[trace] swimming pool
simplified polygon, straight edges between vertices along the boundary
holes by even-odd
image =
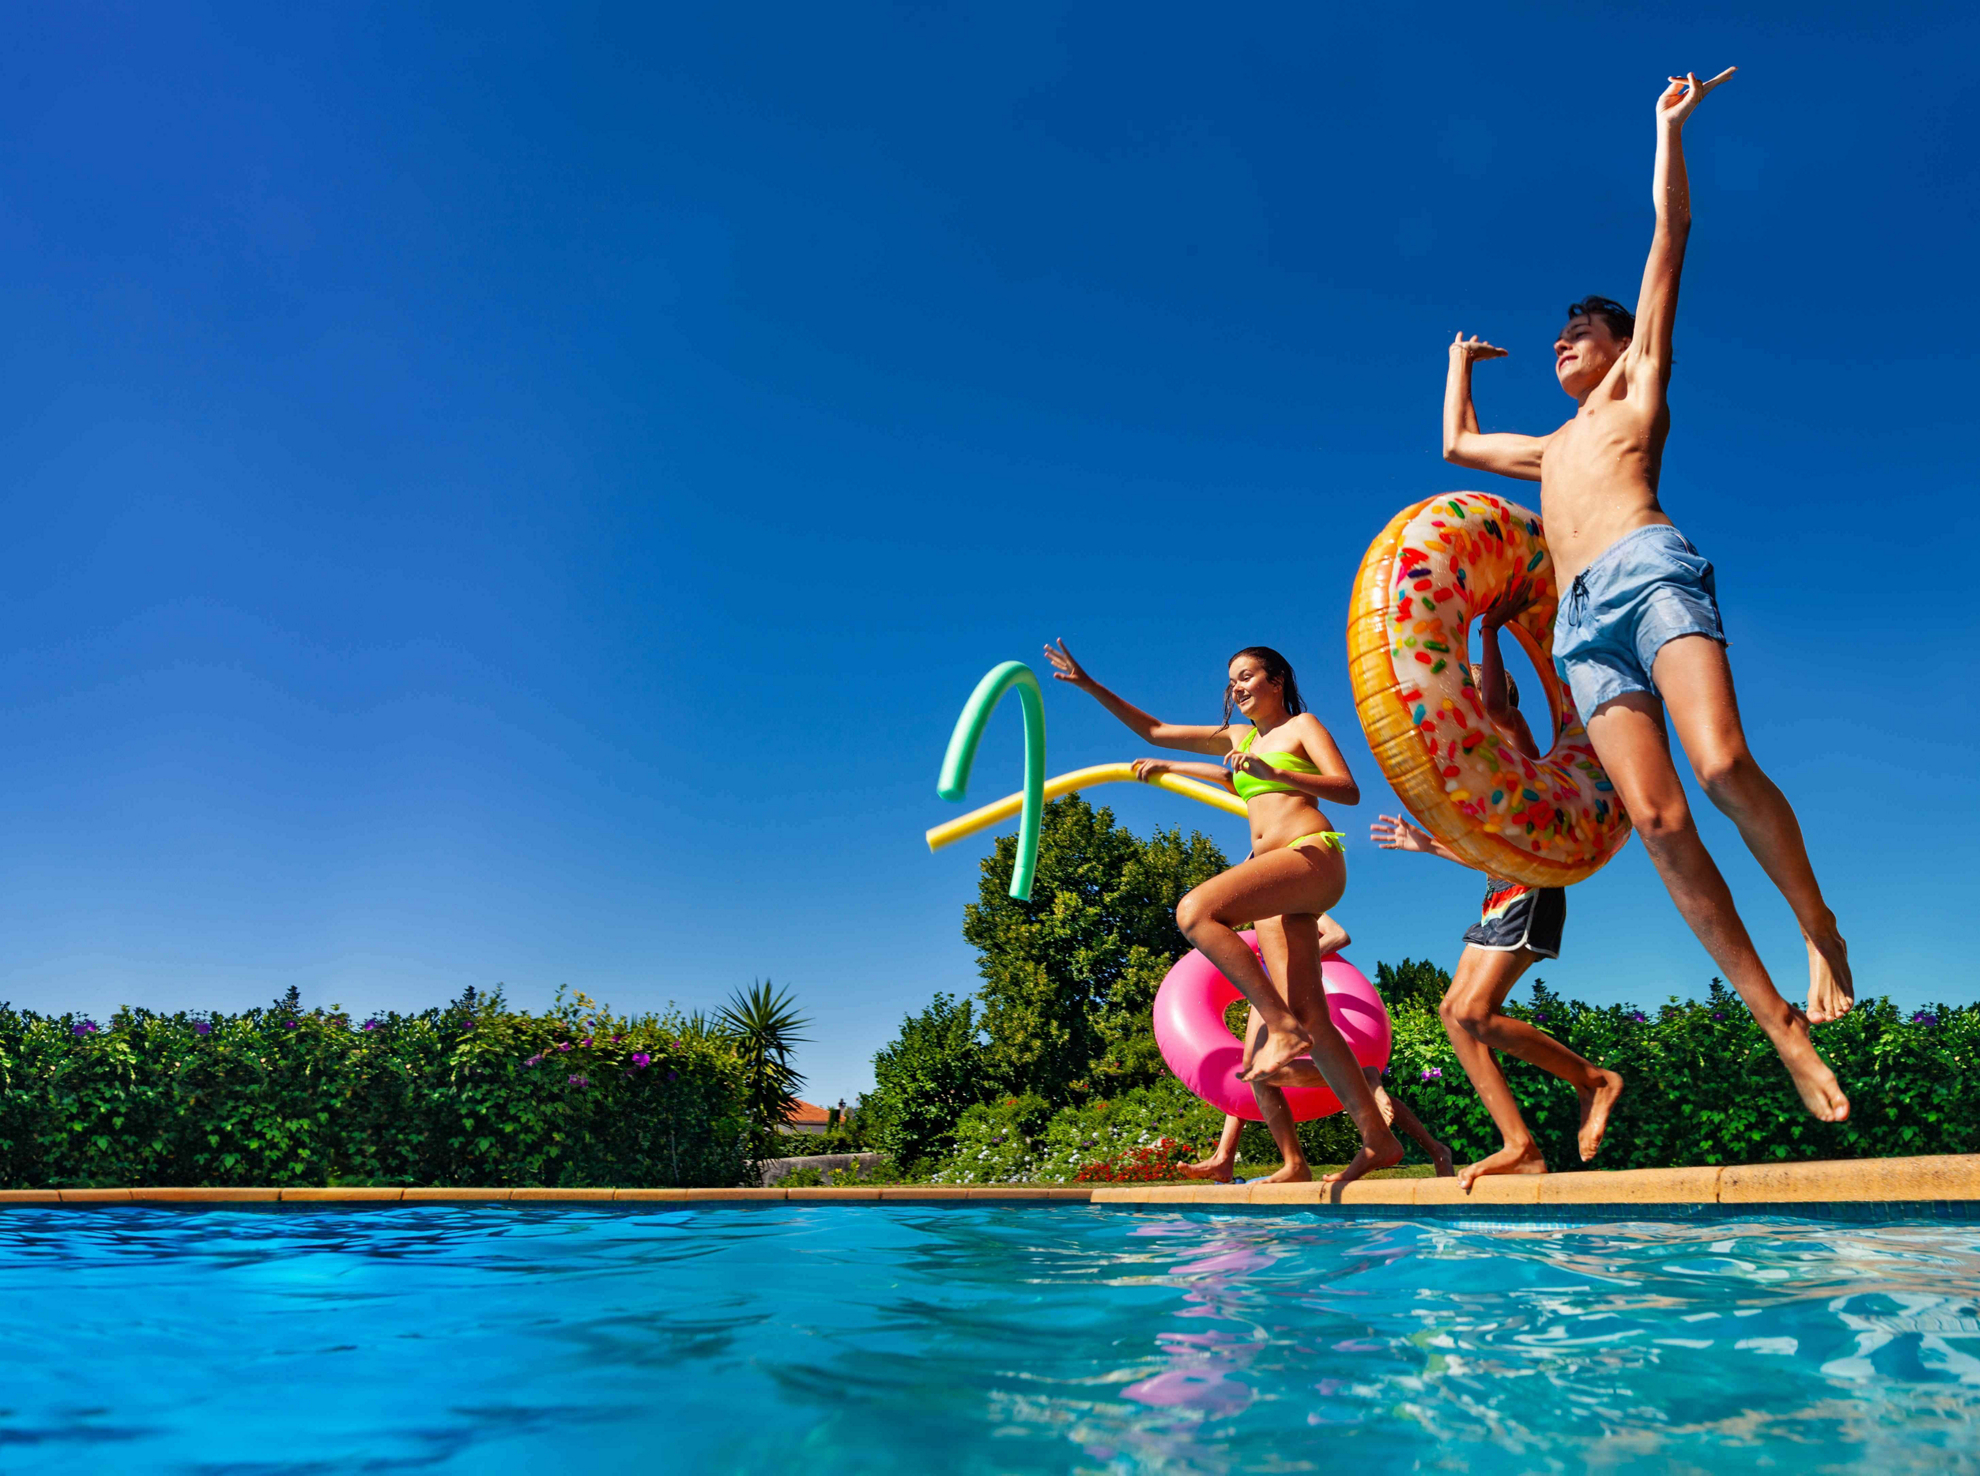
[[[389,1208],[10,1210],[0,1216],[0,1314],[7,1379],[0,1401],[0,1466],[7,1470],[906,1472],[1401,1470],[1943,1470],[1980,1464],[1980,1226],[1921,1222],[1851,1224],[1774,1218],[1542,1228],[1511,1223],[955,1204],[844,1207],[793,1203],[658,1211],[481,1205]]]

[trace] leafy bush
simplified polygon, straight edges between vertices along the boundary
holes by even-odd
[[[911,1165],[947,1156],[953,1149],[959,1118],[986,1094],[986,1051],[972,1002],[938,993],[924,1012],[906,1017],[899,1037],[875,1055],[875,1088],[862,1097],[854,1118],[868,1143],[900,1164]]]
[[[237,1016],[121,1010],[105,1027],[76,1015],[44,1016],[0,1005],[0,1184],[9,1187],[156,1185],[732,1185],[750,1180],[747,1070],[731,1041],[691,1029],[679,1016],[614,1017],[579,994],[538,1016],[508,1009],[500,995],[467,995],[445,1008],[353,1021],[339,1010],[304,1010],[290,998]]]
[[[1671,999],[1653,1015],[1629,1005],[1595,1007],[1564,1000],[1536,979],[1530,1001],[1506,1009],[1546,1030],[1592,1061],[1623,1074],[1628,1085],[1614,1113],[1597,1165],[1603,1169],[1980,1152],[1980,1007],[1941,1005],[1905,1016],[1887,999],[1865,998],[1842,1020],[1816,1027],[1814,1039],[1853,1102],[1845,1124],[1818,1123],[1803,1108],[1771,1045],[1734,992],[1714,978],[1703,1001]],[[1416,998],[1390,1007],[1396,1034],[1391,1077],[1432,1131],[1444,1136],[1461,1163],[1498,1149],[1499,1136],[1456,1059],[1433,1007]],[[1581,1167],[1575,1139],[1580,1113],[1573,1089],[1528,1064],[1503,1055],[1500,1062],[1551,1167],[1560,1170]]]

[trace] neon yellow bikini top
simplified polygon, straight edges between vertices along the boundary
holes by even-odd
[[[1311,799],[1305,790],[1286,783],[1258,778],[1241,771],[1233,771],[1230,777],[1234,791],[1242,799],[1248,801],[1259,794],[1275,792],[1295,793]],[[1316,765],[1294,754],[1283,752],[1270,752],[1255,755],[1276,768],[1295,773],[1316,774],[1320,772]],[[1238,753],[1249,753],[1251,744],[1258,733],[1253,726],[1235,747]]]

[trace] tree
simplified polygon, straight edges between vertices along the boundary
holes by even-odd
[[[789,989],[778,990],[767,980],[754,982],[747,992],[739,991],[717,1012],[716,1026],[731,1039],[744,1067],[746,1088],[745,1107],[758,1133],[766,1138],[785,1123],[797,1104],[795,1093],[805,1079],[790,1064],[791,1047],[808,1038],[800,1032],[810,1022],[798,1013]]]
[[[1152,1034],[1153,997],[1169,967],[1188,946],[1173,921],[1175,905],[1188,890],[1227,867],[1220,849],[1202,835],[1160,830],[1146,842],[1075,795],[1045,806],[1036,886],[1028,903],[1006,895],[1015,857],[1015,837],[1001,838],[982,866],[979,901],[965,908],[964,937],[980,951],[982,1025],[990,1040],[985,1061],[991,1087],[1004,1095],[1038,1095],[1057,1107],[1156,1081],[1164,1070]]]
[[[860,1099],[856,1117],[867,1140],[904,1167],[945,1153],[953,1146],[955,1125],[966,1108],[986,1099],[985,1048],[971,1001],[938,993],[925,1012],[905,1018],[899,1037],[875,1055],[875,1088]]]

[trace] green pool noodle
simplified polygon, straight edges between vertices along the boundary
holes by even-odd
[[[1009,893],[1014,900],[1029,901],[1037,862],[1046,772],[1045,731],[1042,694],[1036,674],[1021,661],[1004,661],[985,675],[968,699],[953,731],[938,780],[938,794],[947,801],[962,801],[980,739],[990,716],[1006,692],[1017,689],[1024,725],[1025,773],[1017,853]]]

